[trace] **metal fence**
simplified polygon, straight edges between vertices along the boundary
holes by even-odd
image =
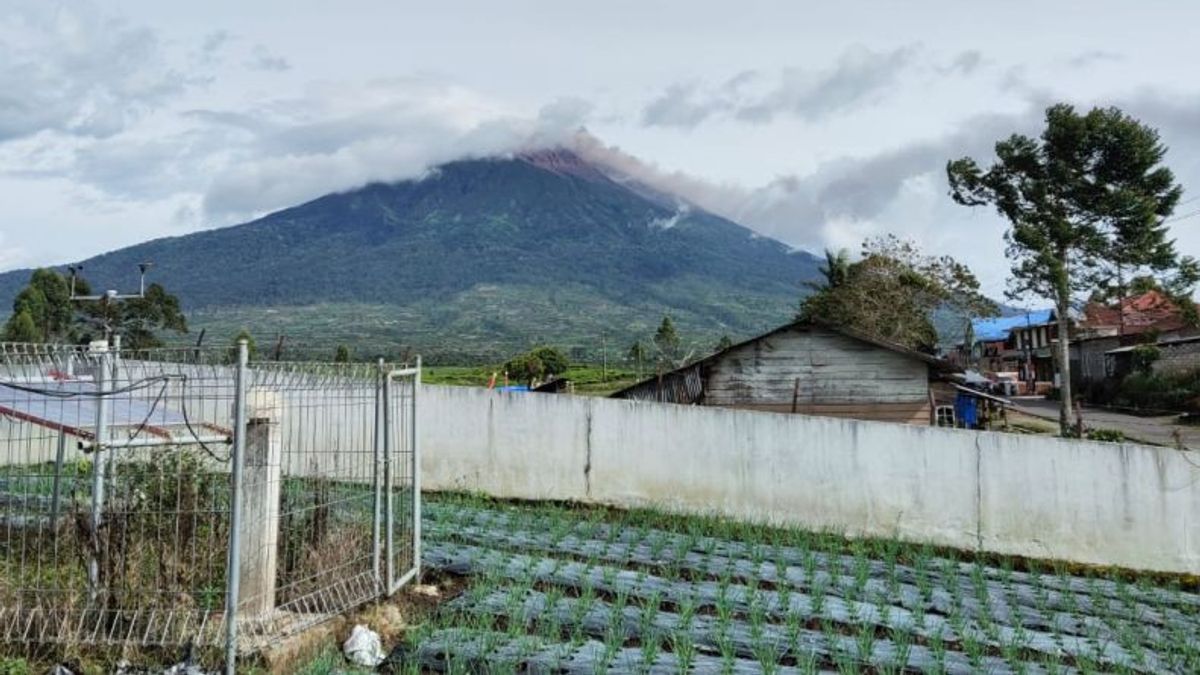
[[[245,351],[159,350],[133,353],[65,347],[0,345],[0,642],[180,646],[222,649],[227,662],[395,590],[418,574],[420,501],[415,417],[421,370],[383,364],[247,363]]]

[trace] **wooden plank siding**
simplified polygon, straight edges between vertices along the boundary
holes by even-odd
[[[828,405],[799,405],[795,413],[802,414],[919,425],[929,425],[931,421],[931,409],[927,401],[910,403],[883,403]],[[792,408],[789,404],[783,405],[758,404],[728,406],[732,408],[782,413],[792,413]]]
[[[874,346],[823,328],[814,328],[782,331],[733,349],[709,365],[703,399],[704,404],[738,407],[765,406],[790,410],[794,396],[798,405],[811,409],[836,410],[858,413],[881,404],[903,406],[906,415],[915,417],[922,408],[928,421],[928,365],[903,354]],[[899,413],[881,409],[890,420]]]
[[[618,398],[716,406],[785,413],[797,413],[926,425],[931,423],[930,369],[934,360],[922,354],[890,346],[825,326],[797,323],[779,328],[679,369],[636,384],[612,395]]]

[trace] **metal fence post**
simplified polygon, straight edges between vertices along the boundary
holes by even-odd
[[[226,639],[225,672],[229,675],[236,673],[237,641],[238,628],[237,615],[239,599],[240,565],[240,542],[242,490],[242,476],[246,438],[246,389],[248,348],[246,339],[238,340],[234,398],[234,441],[231,459],[230,536],[226,573],[227,590],[225,619],[226,623]]]
[[[386,595],[387,588],[383,586],[383,580],[381,568],[382,542],[381,522],[382,516],[382,480],[381,472],[383,459],[384,413],[383,389],[388,378],[383,358],[379,358],[377,365],[375,396],[373,449],[374,453],[373,476],[374,499],[373,504],[373,545],[372,554],[374,578]]]
[[[413,540],[412,545],[415,580],[419,583],[421,576],[421,536],[422,528],[421,465],[418,439],[417,422],[418,408],[417,399],[422,380],[422,365],[421,358],[418,354],[415,361],[416,371],[413,379],[411,403],[410,444],[412,451],[412,469],[411,478],[413,497]]]
[[[88,579],[92,600],[96,599],[100,591],[100,575],[99,562],[101,529],[105,496],[105,458],[103,454],[108,443],[108,400],[107,393],[110,387],[110,356],[105,346],[105,351],[101,353],[99,366],[96,373],[97,395],[95,430],[95,442],[92,449],[92,499],[90,519],[91,535],[94,546],[88,561]]]
[[[391,594],[395,577],[394,560],[395,555],[394,528],[394,503],[391,458],[391,433],[393,421],[391,407],[391,390],[392,378],[390,374],[385,377],[383,391],[383,467],[385,491],[384,505],[385,509],[386,548],[387,558],[385,566],[385,583],[386,593]]]

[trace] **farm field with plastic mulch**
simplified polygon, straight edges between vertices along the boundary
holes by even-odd
[[[708,518],[542,504],[511,504],[470,497],[440,495],[425,504],[423,560],[429,578],[458,578],[460,591],[444,600],[393,652],[387,666],[397,672],[672,673],[941,673],[1200,672],[1200,600],[1193,581],[957,552],[883,540],[859,540]]]

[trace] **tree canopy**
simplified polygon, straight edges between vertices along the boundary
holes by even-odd
[[[669,316],[664,316],[652,339],[657,355],[657,359],[660,370],[670,370],[680,365],[682,346],[681,340]]]
[[[1015,298],[1034,296],[1053,301],[1059,320],[1058,365],[1061,392],[1060,426],[1065,434],[1069,431],[1072,406],[1068,344],[1068,314],[1074,297],[1112,286],[1117,296],[1124,296],[1127,279],[1150,274],[1175,295],[1189,295],[1200,274],[1195,259],[1178,255],[1166,224],[1183,194],[1171,170],[1162,164],[1166,151],[1156,130],[1114,108],[1095,108],[1082,115],[1065,103],[1046,109],[1045,127],[1039,139],[1017,134],[995,143],[996,162],[984,170],[972,157],[950,161],[947,166],[951,197],[966,206],[990,205],[1011,224],[1005,236],[1011,267],[1009,295]]]
[[[5,340],[16,341],[76,343],[103,336],[105,327],[122,336],[123,346],[133,349],[150,348],[163,345],[158,333],[165,331],[187,333],[187,323],[177,297],[169,293],[159,284],[150,284],[141,298],[79,302],[72,301],[68,282],[57,270],[39,269],[33,272],[27,286],[18,293],[13,304],[13,312],[5,327]],[[76,292],[85,295],[91,292],[86,280],[76,279]]]
[[[257,357],[257,347],[256,342],[253,336],[247,329],[243,328],[232,338],[228,351],[228,357],[231,363],[236,363],[238,358],[238,343],[243,340],[247,342],[247,354],[248,360],[255,360]]]
[[[532,386],[535,381],[554,375],[563,374],[570,366],[569,361],[561,351],[553,347],[547,346],[540,346],[532,349],[528,352],[515,356],[503,364],[502,368],[509,377],[525,383]]]
[[[846,326],[876,337],[910,348],[931,351],[936,347],[938,335],[931,319],[933,311],[943,308],[952,309],[966,317],[989,315],[996,313],[996,304],[980,293],[978,281],[967,267],[948,256],[927,256],[912,242],[889,235],[866,240],[863,244],[861,260],[850,262],[847,252],[826,252],[826,265],[821,269],[826,283],[814,287],[815,292],[802,302],[798,318]]]

